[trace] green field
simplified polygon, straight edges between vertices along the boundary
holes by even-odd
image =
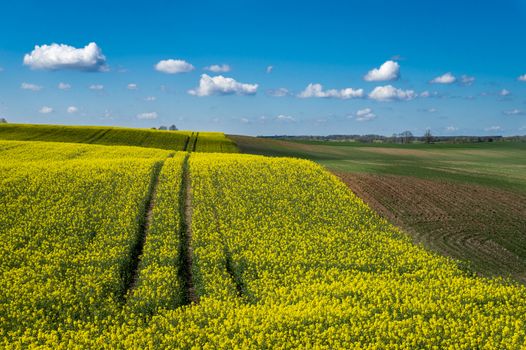
[[[110,145],[136,146],[183,151],[212,152],[237,152],[236,145],[222,133],[214,132],[170,131],[111,127],[87,126],[41,125],[19,124],[0,124],[0,139],[9,140],[65,142]]]
[[[314,160],[340,176],[350,188],[387,219],[396,224],[412,235],[414,241],[440,253],[463,261],[478,273],[489,276],[509,276],[526,284],[526,143],[501,142],[468,144],[369,144],[345,142],[291,142],[241,136],[230,136],[236,141],[242,152],[272,156],[291,156]]]
[[[244,153],[258,154],[270,156],[287,156],[311,159],[333,170],[347,172],[356,172],[410,176],[423,178],[471,183],[517,191],[526,192],[526,143],[503,142],[463,144],[409,144],[405,145],[397,144],[368,144],[353,142],[293,142],[264,139],[241,136],[230,136],[238,145]]]
[[[408,236],[377,215],[334,176],[315,163],[305,160],[233,154],[178,152],[149,148],[26,141],[0,141],[0,232],[2,256],[9,257],[0,263],[0,343],[3,348],[38,348],[55,349],[86,348],[371,348],[519,348],[526,345],[526,288],[504,280],[477,277],[453,261],[414,245]]]

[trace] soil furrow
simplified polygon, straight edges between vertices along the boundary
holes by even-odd
[[[180,197],[181,223],[180,229],[179,270],[179,276],[183,290],[182,303],[185,305],[193,303],[198,303],[199,301],[195,288],[192,269],[193,263],[192,234],[191,228],[192,210],[192,192],[188,161],[189,156],[187,156],[183,165],[183,172]]]
[[[143,213],[139,218],[139,227],[136,239],[132,247],[129,259],[122,272],[123,285],[122,296],[123,302],[126,298],[135,287],[138,279],[138,268],[142,255],[147,232],[150,225],[156,192],[160,174],[164,161],[160,161],[154,165],[152,173],[149,187],[144,206]]]

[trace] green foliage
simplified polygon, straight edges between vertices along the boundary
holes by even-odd
[[[9,140],[42,141],[81,143],[109,145],[116,145],[135,146],[164,149],[208,152],[238,152],[236,145],[221,132],[213,132],[169,131],[146,129],[120,128],[116,127],[82,126],[44,125],[15,124],[0,124],[0,139]]]

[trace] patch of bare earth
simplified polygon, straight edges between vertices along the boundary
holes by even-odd
[[[338,172],[337,175],[360,197],[381,215],[410,234],[417,243],[421,242],[428,248],[444,255],[469,262],[474,271],[487,276],[510,276],[520,282],[526,283],[526,195],[475,185],[420,179],[407,176],[344,173]]]

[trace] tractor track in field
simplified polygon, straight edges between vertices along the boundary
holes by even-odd
[[[189,172],[189,165],[188,163],[189,155],[187,155],[183,164],[183,174],[182,178],[180,198],[181,222],[180,230],[179,267],[179,277],[183,290],[182,303],[185,305],[199,302],[199,298],[196,292],[192,270],[193,262],[192,233],[191,229],[192,211],[192,195],[191,180]]]
[[[348,173],[336,173],[356,194],[381,215],[410,234],[416,243],[422,243],[428,248],[442,254],[458,259],[469,262],[471,268],[480,274],[487,276],[510,276],[521,283],[526,283],[526,195],[477,185],[447,182],[435,180],[427,180],[406,176]]]
[[[149,188],[146,196],[142,214],[139,219],[139,227],[135,242],[132,247],[130,257],[122,272],[123,285],[122,298],[125,302],[126,299],[137,285],[139,270],[139,266],[142,256],[147,233],[151,222],[152,214],[161,171],[165,161],[159,161],[154,166],[151,177]]]
[[[236,289],[238,297],[248,297],[250,293],[249,293],[246,285],[243,280],[242,276],[242,272],[235,266],[237,266],[232,257],[232,253],[225,239],[225,236],[221,229],[218,210],[216,206],[211,206],[211,210],[212,210],[217,227],[217,230],[222,239],[223,252],[225,259],[225,268],[228,274]],[[217,190],[221,192],[220,186],[217,180],[213,182]]]
[[[102,139],[105,135],[111,131],[111,129],[105,129],[107,130],[102,130],[94,135],[84,143],[91,144],[95,143],[98,141]]]

